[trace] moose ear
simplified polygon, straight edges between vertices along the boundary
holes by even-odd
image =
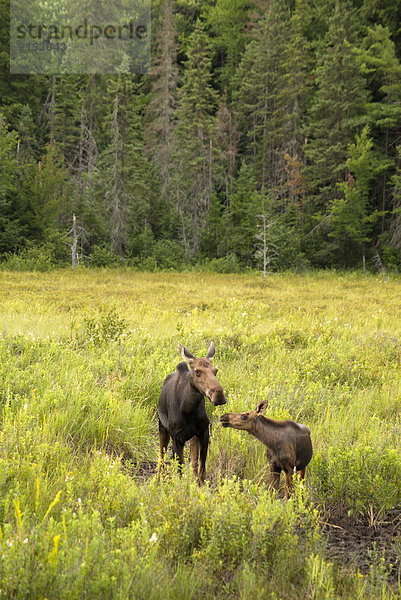
[[[263,414],[266,410],[268,406],[268,400],[263,400],[256,408],[256,413],[261,414]]]
[[[206,356],[207,359],[211,359],[213,358],[215,354],[215,350],[216,350],[214,342],[212,341],[209,346]]]
[[[186,347],[180,344],[178,344],[178,348],[181,355],[186,362],[188,362],[195,359],[195,356],[194,356],[188,351]]]

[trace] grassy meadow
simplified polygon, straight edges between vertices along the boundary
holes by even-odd
[[[0,600],[200,599],[369,599],[394,600],[400,597],[401,585],[387,583],[388,566],[379,553],[373,553],[369,572],[360,572],[355,566],[346,568],[327,559],[321,524],[337,513],[374,525],[401,504],[401,278],[358,274],[274,274],[263,281],[259,276],[176,273],[142,273],[125,270],[76,269],[39,273],[0,272],[1,327],[0,332]],[[229,403],[222,407],[206,406],[213,425],[206,486],[199,488],[187,468],[180,478],[173,463],[161,482],[153,473],[158,451],[157,402],[162,380],[179,362],[178,341],[196,355],[203,355],[212,339],[217,344],[215,363]],[[217,423],[222,412],[248,410],[267,397],[270,402],[267,417],[293,419],[310,427],[315,451],[305,482],[286,503],[266,489],[267,472],[264,446],[244,432],[224,429]],[[392,551],[401,559],[401,538],[397,538]]]

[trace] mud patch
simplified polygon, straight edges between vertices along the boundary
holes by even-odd
[[[373,525],[367,524],[345,516],[332,516],[322,523],[322,532],[326,541],[326,554],[329,559],[350,569],[358,569],[364,574],[369,573],[370,567],[382,557],[384,558],[386,571],[388,575],[388,583],[397,584],[401,571],[401,507],[390,511],[384,518]]]
[[[135,463],[130,460],[122,462],[122,469],[124,473],[128,475],[133,479],[139,482],[143,483],[151,477],[157,473],[157,461],[142,461]]]
[[[152,476],[156,474],[157,470],[157,462],[153,461],[141,461],[138,466],[137,469],[136,473],[136,477],[141,480],[145,480]]]

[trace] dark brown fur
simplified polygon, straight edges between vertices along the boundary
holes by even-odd
[[[184,444],[191,439],[191,461],[194,473],[202,484],[205,478],[206,460],[209,442],[209,420],[206,413],[204,396],[208,397],[214,405],[226,404],[226,400],[223,389],[216,376],[218,370],[212,366],[211,360],[215,353],[215,347],[212,341],[205,358],[196,358],[183,346],[179,345],[180,352],[185,361],[178,364],[175,372],[168,375],[164,380],[158,406],[159,424],[160,452],[162,464],[171,436],[173,453],[178,459],[181,468],[183,461]]]
[[[223,426],[247,431],[267,446],[267,455],[270,465],[270,483],[274,489],[278,489],[281,470],[285,472],[286,478],[285,492],[288,499],[292,486],[292,475],[295,469],[303,480],[306,468],[312,457],[313,452],[309,429],[304,425],[288,420],[278,421],[264,417],[262,413],[267,407],[268,403],[266,401],[259,404],[254,411],[239,413],[228,413],[222,416],[220,420]]]

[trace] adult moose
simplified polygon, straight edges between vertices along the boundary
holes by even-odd
[[[191,461],[193,470],[200,483],[204,483],[205,475],[205,468],[209,442],[209,420],[206,413],[204,396],[208,397],[214,406],[225,404],[226,400],[223,389],[216,376],[217,370],[213,366],[211,361],[215,354],[215,345],[212,341],[205,357],[197,358],[179,343],[179,351],[185,361],[178,364],[175,371],[167,376],[164,380],[158,406],[160,450],[162,464],[171,436],[172,442],[173,455],[178,457],[180,468],[182,467],[184,446],[187,441],[191,440]]]
[[[254,411],[239,413],[229,413],[222,415],[220,420],[223,426],[246,431],[261,441],[267,448],[267,455],[270,465],[270,485],[277,490],[279,485],[281,471],[285,472],[286,479],[285,490],[286,499],[290,495],[292,487],[292,477],[294,470],[298,471],[302,480],[305,475],[305,470],[312,457],[312,444],[309,430],[305,425],[296,423],[290,420],[276,420],[267,418],[262,415],[268,405],[268,401],[262,401]]]

